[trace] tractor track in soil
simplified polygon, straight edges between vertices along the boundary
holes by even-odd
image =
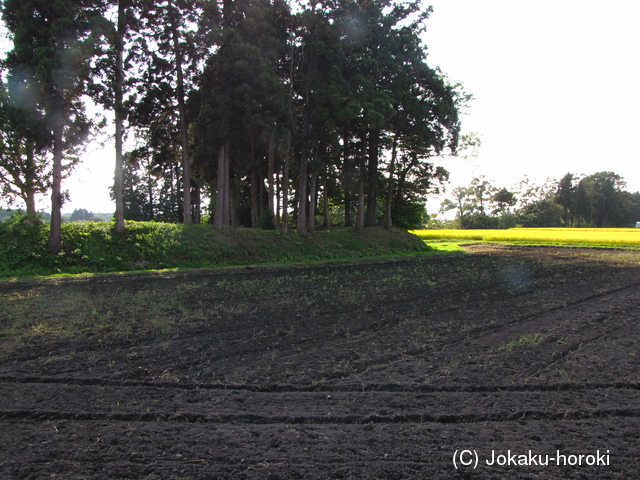
[[[0,296],[35,292],[51,300],[68,290],[115,297],[154,290],[159,297],[183,289],[193,304],[211,315],[158,331],[99,338],[91,334],[43,337],[7,349],[0,363],[0,477],[9,479],[70,478],[216,479],[362,478],[585,479],[626,479],[640,476],[640,370],[637,359],[640,354],[640,253],[602,250],[471,245],[471,255],[292,267],[272,267],[158,275],[137,275],[51,282],[8,282],[0,285]],[[484,459],[496,452],[585,455],[608,451],[608,465],[492,465],[455,469],[453,452],[471,448]],[[274,291],[250,292],[260,282]],[[174,307],[184,312],[186,303]]]

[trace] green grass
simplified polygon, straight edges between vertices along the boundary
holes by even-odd
[[[513,352],[522,348],[535,346],[541,344],[545,340],[545,336],[539,333],[531,334],[532,335],[527,334],[521,335],[519,338],[513,341],[507,343],[501,348],[509,352]]]
[[[337,229],[331,232],[319,231],[312,235],[302,236],[294,232],[284,235],[274,231],[264,231],[240,228],[217,233],[210,225],[195,225],[189,226],[150,222],[127,222],[127,233],[119,236],[113,232],[114,223],[64,223],[62,229],[63,250],[57,255],[51,254],[46,247],[49,231],[48,225],[27,225],[15,221],[0,223],[0,278],[170,269],[205,268],[239,265],[308,262],[423,253],[435,250],[427,246],[417,237],[399,229],[367,228],[360,234],[351,229]]]
[[[437,240],[435,241],[429,241],[428,246],[432,248],[435,252],[444,253],[458,252],[462,252],[465,250],[460,245],[467,242],[456,241],[442,240]]]

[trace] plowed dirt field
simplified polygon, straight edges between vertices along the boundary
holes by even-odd
[[[0,282],[0,322],[21,326],[6,330],[0,340],[0,479],[459,479],[640,479],[640,255],[638,251],[469,245],[468,254],[284,267],[264,267]]]

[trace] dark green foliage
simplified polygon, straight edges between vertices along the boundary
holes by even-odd
[[[424,202],[412,201],[405,201],[400,203],[396,204],[395,209],[394,223],[397,227],[409,229],[421,229],[425,223],[426,211],[426,206]]]
[[[48,227],[28,224],[23,221],[24,217],[21,215],[16,215],[10,220],[0,222],[0,276],[16,276],[42,274],[48,274],[53,271],[57,257],[46,248],[49,231]]]
[[[577,188],[577,192],[580,197],[578,212],[585,222],[596,227],[610,227],[625,226],[624,209],[621,194],[624,182],[620,176],[612,172],[600,172],[584,178],[580,181]]]
[[[556,203],[563,208],[563,212],[564,226],[568,227],[573,226],[573,214],[577,208],[575,192],[575,188],[573,184],[573,174],[567,173],[558,183],[555,198],[555,203]]]
[[[441,74],[426,64],[426,51],[418,36],[429,13],[416,2],[393,3],[385,0],[364,3],[346,0],[313,4],[293,16],[286,4],[244,0],[224,5],[219,49],[209,58],[198,90],[190,96],[195,120],[195,167],[205,179],[223,190],[236,179],[255,187],[243,190],[243,195],[249,196],[251,209],[251,226],[257,226],[257,219],[266,208],[259,186],[273,180],[282,181],[283,159],[289,154],[284,139],[291,135],[292,159],[290,185],[295,191],[294,209],[299,216],[298,231],[306,231],[304,218],[320,185],[329,187],[333,203],[345,203],[345,223],[350,223],[350,205],[360,182],[365,183],[358,196],[367,212],[366,225],[372,225],[380,219],[380,175],[384,157],[392,148],[398,152],[398,166],[390,169],[394,180],[388,203],[412,202],[433,188],[432,181],[444,179],[446,172],[435,169],[427,160],[447,148],[455,150],[459,130],[456,89],[448,84]],[[267,166],[267,141],[275,131],[278,144],[277,162],[272,174]]]
[[[258,219],[258,228],[264,230],[275,230],[275,220],[273,216],[269,210],[264,210]]]
[[[581,178],[576,185],[574,175],[568,174],[559,182],[555,200],[564,209],[565,225],[599,227],[631,227],[635,225],[633,203],[631,194],[624,192],[625,182],[621,177],[613,172],[603,171]]]
[[[640,222],[640,192],[632,193],[624,191],[620,195],[623,206],[625,213],[626,222],[628,227],[635,227],[636,222]]]
[[[515,206],[517,202],[516,196],[511,192],[505,188],[503,188],[496,191],[493,195],[491,199],[495,205],[494,212],[495,213],[503,214],[508,211],[509,208]]]
[[[491,229],[500,228],[500,221],[499,217],[489,215],[482,212],[472,213],[473,214],[466,215],[460,218],[460,224],[461,228],[466,229]]]
[[[518,211],[517,223],[523,227],[560,227],[565,226],[562,206],[553,201],[551,198],[546,198],[528,204]]]

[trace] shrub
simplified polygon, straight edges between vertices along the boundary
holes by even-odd
[[[33,225],[24,223],[22,216],[15,216],[10,221],[0,222],[0,275],[5,276],[14,272],[24,275],[32,275],[53,268],[57,258],[46,249],[49,233],[49,225]]]
[[[217,232],[209,225],[181,225],[164,223],[127,221],[125,235],[114,234],[114,222],[87,223],[63,223],[62,228],[62,251],[56,255],[50,253],[47,248],[49,225],[25,225],[19,220],[0,223],[0,277],[55,274],[59,273],[106,272],[174,268],[193,268],[293,261],[311,261],[340,258],[355,258],[424,251],[428,248],[418,238],[398,229],[387,230],[377,227],[367,230],[366,234],[358,234],[351,229],[333,232],[319,232],[315,235],[301,236],[295,234],[283,235],[275,231],[240,229]]]

